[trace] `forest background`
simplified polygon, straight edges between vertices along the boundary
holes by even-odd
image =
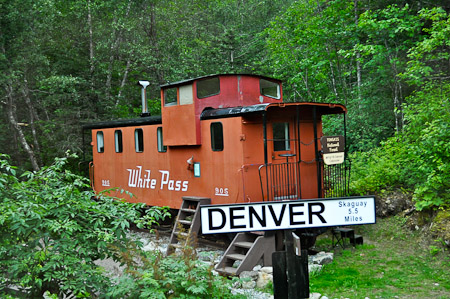
[[[148,80],[152,83],[147,89],[152,114],[159,114],[159,84],[215,73],[253,73],[275,77],[284,81],[284,101],[338,102],[348,106],[347,131],[349,150],[353,162],[352,189],[355,194],[378,192],[389,187],[399,187],[413,194],[417,208],[446,207],[450,204],[450,80],[450,6],[448,1],[350,0],[211,0],[207,1],[193,0],[162,1],[158,0],[71,0],[0,0],[0,131],[0,152],[10,156],[13,164],[24,170],[38,170],[69,150],[82,155],[83,148],[81,126],[85,122],[138,116],[140,107],[140,91],[137,80]],[[71,166],[77,170],[81,158]]]

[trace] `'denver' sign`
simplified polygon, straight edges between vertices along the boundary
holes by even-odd
[[[220,233],[228,233],[250,231],[257,231],[287,229],[350,225],[369,224],[375,223],[375,198],[372,196],[360,197],[332,198],[323,199],[279,201],[223,205],[215,205],[201,206],[201,225],[203,234]]]
[[[321,142],[323,154],[324,163],[327,165],[340,164],[344,162],[345,152],[345,140],[343,136],[321,136]]]

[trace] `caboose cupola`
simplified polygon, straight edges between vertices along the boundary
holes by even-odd
[[[162,121],[164,128],[164,136],[165,142],[168,146],[201,145],[200,115],[206,108],[218,108],[241,107],[267,103],[282,103],[282,92],[281,81],[263,76],[249,75],[236,75],[224,74],[222,75],[212,75],[168,84],[161,86],[161,101]]]

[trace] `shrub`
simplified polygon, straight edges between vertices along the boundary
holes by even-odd
[[[143,205],[131,204],[99,194],[95,200],[87,180],[64,169],[69,157],[54,160],[54,164],[37,172],[26,172],[19,180],[15,168],[9,165],[4,155],[0,157],[0,294],[9,292],[11,286],[21,288],[23,292],[27,293],[26,297],[41,297],[46,290],[53,294],[72,293],[78,297],[94,297],[103,292],[107,292],[111,285],[110,279],[102,273],[94,261],[109,257],[117,261],[123,261],[123,253],[141,245],[127,237],[127,230],[132,222],[138,222],[143,225],[140,212]],[[157,217],[166,215],[151,210],[147,217],[148,222],[155,222]]]
[[[408,103],[405,107],[405,119],[406,123],[403,132],[389,139],[378,148],[366,153],[359,153],[353,156],[353,172],[352,176],[354,180],[351,186],[354,193],[374,192],[391,187],[399,186],[411,189],[414,193],[414,199],[419,210],[435,206],[450,206],[450,148],[449,144],[450,136],[450,85],[429,84],[408,99]]]
[[[189,247],[185,247],[182,251],[182,255],[172,255],[165,257],[158,251],[148,253],[148,258],[143,259],[144,266],[137,271],[127,271],[127,274],[122,277],[117,285],[113,286],[106,296],[110,298],[201,298],[245,298],[245,296],[233,295],[230,290],[232,282],[223,277],[212,274],[212,266],[208,266],[202,262],[198,260],[193,250]]]

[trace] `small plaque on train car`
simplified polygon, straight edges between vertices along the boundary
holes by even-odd
[[[323,159],[325,164],[328,165],[340,164],[344,162],[345,154],[345,138],[339,135],[337,136],[325,136],[321,137],[321,142],[323,154]]]

